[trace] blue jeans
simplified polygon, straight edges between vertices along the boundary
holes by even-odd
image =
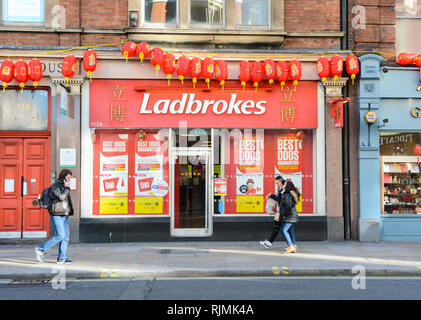
[[[292,243],[295,247],[296,243],[296,242],[294,230],[294,224],[292,223],[288,223],[284,222],[281,226],[281,230],[287,244],[289,247]]]
[[[69,220],[68,216],[54,216],[50,215],[50,220],[54,227],[55,231],[55,235],[40,245],[38,249],[44,252],[50,249],[54,246],[59,243],[58,259],[63,260],[67,259],[66,254],[69,241]]]

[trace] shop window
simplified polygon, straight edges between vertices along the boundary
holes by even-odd
[[[220,146],[218,155],[218,146],[214,148],[215,156],[214,178],[222,178],[220,182],[226,190],[226,194],[214,196],[214,212],[218,214],[265,214],[266,194],[277,192],[275,181],[275,177],[280,175],[286,179],[291,179],[302,195],[301,200],[297,207],[298,213],[313,213],[313,160],[312,130],[307,130],[301,135],[294,130],[233,129],[215,130]]]
[[[152,24],[163,25],[168,27],[177,24],[177,12],[178,0],[145,0],[144,3],[144,20],[146,24]]]
[[[396,0],[395,10],[396,12],[396,52],[421,52],[421,40],[418,35],[418,32],[421,28],[421,0]]]
[[[35,23],[44,23],[44,0],[2,0],[2,14],[4,23],[12,22]]]
[[[270,17],[270,0],[236,0],[236,25],[240,27],[255,26],[262,26],[269,27]]]
[[[93,215],[168,215],[168,182],[169,174],[168,159],[167,130],[141,130],[137,131],[131,130],[122,131],[112,130],[100,130],[97,135],[94,146]]]
[[[379,141],[380,147],[381,170],[383,207],[382,214],[421,214],[421,164],[420,160],[421,137],[421,133],[409,132],[390,132],[388,133],[380,133],[380,137]]]
[[[191,24],[207,26],[208,27],[215,27],[220,26],[224,24],[224,0],[190,0],[190,22]]]

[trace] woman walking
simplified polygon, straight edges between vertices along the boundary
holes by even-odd
[[[296,248],[296,242],[294,228],[295,224],[298,223],[298,214],[295,205],[299,203],[300,194],[299,192],[291,181],[287,181],[284,185],[284,192],[280,204],[280,213],[283,218],[283,221],[281,227],[281,231],[283,235],[288,247],[285,249],[285,253],[295,253],[297,249]]]

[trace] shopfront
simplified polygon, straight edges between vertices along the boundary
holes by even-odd
[[[366,55],[361,58],[362,66],[359,103],[360,107],[360,206],[360,240],[421,240],[421,100],[421,93],[417,89],[419,81],[419,68],[407,67],[384,63],[380,57],[373,55]],[[367,115],[373,116],[375,121],[372,125]]]
[[[257,90],[251,87],[243,90],[238,81],[227,81],[223,91],[216,81],[208,88],[205,83],[191,84],[174,81],[144,79],[96,79],[83,87],[82,117],[82,161],[80,241],[148,241],[181,239],[223,239],[227,240],[256,239],[266,232],[273,219],[265,210],[267,194],[276,192],[275,177],[279,175],[292,180],[303,195],[297,209],[303,220],[302,239],[309,235],[309,226],[313,227],[309,240],[321,240],[326,238],[325,222],[324,161],[324,128],[323,90],[317,81],[301,81],[296,87],[290,82],[282,91],[279,85],[264,85]]]

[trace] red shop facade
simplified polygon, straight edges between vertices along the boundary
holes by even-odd
[[[194,86],[189,82],[143,79],[95,79],[84,86],[82,106],[82,153],[80,242],[136,241],[222,240],[226,241],[258,240],[268,236],[272,228],[273,214],[266,211],[266,194],[276,193],[275,177],[279,175],[292,180],[303,195],[297,207],[300,218],[296,231],[298,240],[326,240],[324,130],[324,93],[317,81],[303,80],[295,87],[291,80],[283,89],[278,85],[263,84],[256,90],[251,84],[243,90],[238,81],[229,79],[222,90],[217,80],[208,84],[199,82]]]

